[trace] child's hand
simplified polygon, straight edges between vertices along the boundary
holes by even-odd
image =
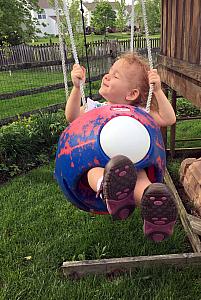
[[[158,74],[156,69],[150,69],[152,70],[148,71],[149,84],[153,84],[153,93],[157,93],[160,89],[161,91],[161,83],[160,76]]]
[[[71,72],[71,76],[73,84],[76,88],[80,88],[80,85],[81,81],[84,83],[86,79],[86,69],[78,64],[74,64],[73,67],[72,71]]]

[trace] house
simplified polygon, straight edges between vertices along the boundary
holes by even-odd
[[[49,4],[47,0],[38,0],[38,4],[41,9],[41,11],[42,12],[38,13],[34,11],[31,12],[32,16],[32,18],[36,18],[37,19],[39,24],[38,23],[37,28],[42,32],[37,34],[40,38],[41,37],[47,34],[52,35],[58,35],[58,31],[56,19],[56,13],[54,7]],[[86,20],[86,27],[91,25],[91,17],[94,10],[98,2],[90,2],[92,3],[87,2],[83,2],[84,15]],[[131,5],[127,5],[126,8],[126,13],[130,16],[132,7]],[[110,2],[111,5],[114,11],[117,13],[116,2]],[[130,18],[129,17],[127,24],[125,25],[130,26]]]
[[[37,33],[38,36],[41,37],[47,34],[52,35],[58,35],[58,30],[57,26],[55,9],[49,5],[48,0],[39,0],[38,3],[39,6],[41,10],[41,12],[39,13],[35,11],[31,11],[32,18],[36,18],[38,20],[38,24],[37,27],[41,32],[42,33]],[[45,26],[42,25],[44,24]]]

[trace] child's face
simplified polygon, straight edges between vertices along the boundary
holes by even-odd
[[[102,95],[109,103],[114,104],[130,104],[127,102],[135,99],[131,99],[130,94],[132,90],[131,81],[132,83],[132,75],[135,67],[133,64],[132,66],[127,63],[124,59],[118,59],[113,65],[109,71],[109,73],[104,76],[102,80],[101,86],[99,90],[100,95]]]

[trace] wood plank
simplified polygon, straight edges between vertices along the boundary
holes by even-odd
[[[162,54],[167,55],[167,21],[168,19],[167,14],[168,4],[168,0],[163,0],[162,5],[162,14],[163,22],[162,29],[163,27],[162,36],[163,38],[161,44],[161,53],[164,53]]]
[[[196,234],[201,235],[201,218],[196,217],[192,215],[188,214],[188,217],[189,225]]]
[[[201,24],[201,5],[200,0],[194,0],[193,3],[192,15],[192,19],[190,39],[191,50],[189,54],[189,62],[194,63],[200,64],[200,59],[201,41],[201,36],[200,38],[201,32],[201,28],[200,30]]]
[[[201,65],[193,64],[190,63],[186,61],[174,58],[170,58],[166,56],[160,55],[159,54],[157,59],[158,61],[158,65],[161,64],[169,69],[172,69],[188,77],[197,81],[199,82],[197,83],[201,83]]]
[[[110,275],[119,273],[120,274],[130,272],[135,269],[141,267],[152,267],[168,265],[175,266],[185,267],[193,265],[196,266],[201,266],[201,253],[184,253],[182,254],[156,255],[152,256],[143,256],[133,257],[117,258],[96,260],[80,261],[74,261],[64,262],[61,268],[63,272],[64,276],[69,277],[72,279],[77,279],[89,274],[99,275],[102,274],[106,274]]]
[[[175,28],[177,37],[177,44],[176,53],[175,57],[179,59],[182,59],[183,57],[183,52],[182,48],[183,44],[183,18],[184,10],[183,12],[184,1],[186,0],[181,0],[183,1],[176,1],[178,2],[177,5],[178,17],[177,24],[177,28]]]
[[[201,138],[187,138],[189,139],[184,138],[182,139],[176,139],[175,142],[181,142],[194,141],[201,141]]]
[[[187,0],[186,3],[185,7],[184,22],[185,25],[184,30],[184,43],[183,60],[189,61],[189,47],[190,47],[189,43],[190,39],[191,25],[191,9],[192,1]]]
[[[187,79],[183,78],[180,74],[173,71],[170,71],[161,65],[159,65],[158,68],[158,72],[162,81],[178,93],[178,94],[183,95],[183,97],[189,100],[196,106],[201,109],[201,86],[199,86],[193,83]]]
[[[184,153],[190,157],[200,158],[201,156],[201,147],[197,148],[196,147],[194,148],[189,148],[181,147],[183,148],[176,147],[175,150],[175,158],[179,158],[183,157],[184,152],[186,152]],[[167,147],[166,152],[167,156],[171,155],[170,154],[170,149],[168,148]]]
[[[201,252],[201,244],[200,240],[198,236],[192,229],[189,225],[188,216],[180,197],[175,187],[170,175],[168,171],[166,169],[165,176],[165,183],[169,186],[172,191],[174,195],[178,210],[181,221],[185,231],[186,231],[188,237],[194,251],[197,252]]]
[[[170,42],[171,46],[170,55],[171,57],[175,57],[176,53],[176,49],[177,45],[176,40],[177,42],[177,37],[176,39],[177,34],[176,30],[177,26],[177,5],[178,1],[176,0],[172,0],[172,16],[171,33],[171,37]]]
[[[163,22],[164,18],[163,10],[164,10],[163,8],[164,4],[164,0],[161,0],[161,13],[160,17],[161,31],[161,38],[160,49],[160,53],[163,53],[163,42],[164,36],[163,29],[164,31],[164,26]]]
[[[170,57],[171,57],[171,43],[172,27],[172,0],[168,0],[168,15],[167,22],[168,20],[167,27],[167,56]]]

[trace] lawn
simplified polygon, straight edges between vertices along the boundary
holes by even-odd
[[[191,248],[179,221],[178,222],[173,236],[167,241],[156,244],[144,238],[142,230],[142,222],[138,208],[134,213],[132,217],[123,222],[113,222],[109,216],[96,216],[80,211],[65,200],[53,177],[54,162],[49,165],[34,170],[25,175],[21,176],[2,186],[0,191],[1,195],[0,209],[1,213],[0,226],[0,261],[1,265],[0,272],[0,299],[18,300],[40,299],[44,300],[57,299],[81,300],[88,299],[115,299],[159,299],[200,299],[200,285],[201,275],[199,268],[181,270],[169,267],[139,270],[131,274],[121,276],[111,281],[104,276],[94,277],[90,276],[77,282],[64,279],[60,271],[60,267],[63,261],[70,260],[95,259],[117,257],[192,252]]]
[[[49,71],[41,69],[35,70],[25,70],[13,71],[11,77],[8,72],[0,73],[0,79],[1,93],[10,93],[19,91],[26,90],[48,86],[63,82],[63,76],[62,71]],[[65,102],[65,94],[64,89],[59,89],[51,91],[42,93],[22,96],[6,100],[0,100],[0,119],[21,114],[25,112],[33,110],[38,109],[52,105]],[[98,82],[92,82],[92,93],[97,93],[98,85],[97,87]],[[87,83],[85,91],[86,95],[90,94],[89,93],[88,85]],[[70,82],[70,72],[68,75],[68,79]]]
[[[0,105],[0,119],[2,119],[24,113],[25,112],[30,111],[41,108],[56,104],[63,103],[65,102],[65,94],[64,90],[59,89],[59,90],[36,94],[19,97],[13,99],[5,100],[1,100]]]
[[[184,139],[199,138],[201,137],[200,132],[201,134],[201,119],[199,120],[191,120],[181,121],[177,122],[176,131],[176,139]],[[188,141],[176,142],[176,147],[184,147],[182,148],[190,147],[188,148],[197,147],[201,147],[201,140],[196,140],[194,141]],[[168,138],[169,136],[169,131],[168,133]]]
[[[63,82],[63,75],[61,70],[57,71],[55,70],[51,72],[41,68],[41,69],[22,70],[13,71],[11,77],[8,72],[1,72],[0,77],[1,93],[9,93],[36,88],[42,87]],[[19,114],[35,109],[38,109],[53,104],[61,103],[65,101],[65,95],[64,90],[55,90],[50,92],[28,95],[0,101],[0,119]]]
[[[8,93],[15,92],[20,90],[29,89],[46,86],[49,85],[63,82],[63,75],[62,70],[56,70],[50,71],[50,67],[49,66],[47,71],[45,68],[29,69],[22,70],[12,71],[11,76],[10,76],[9,72],[1,72],[0,75],[0,79],[1,93]]]
[[[110,40],[116,39],[121,40],[126,40],[130,39],[131,35],[131,33],[130,32],[126,32],[120,33],[122,32],[118,32],[116,33],[107,33],[107,35],[101,35],[91,34],[86,36],[87,42],[93,42],[103,40],[105,39]],[[33,45],[46,44],[53,43],[57,43],[59,42],[59,38],[57,37],[48,37],[46,38],[39,38],[32,43],[30,44]],[[150,38],[160,38],[160,34],[156,34],[158,35],[150,35]]]

